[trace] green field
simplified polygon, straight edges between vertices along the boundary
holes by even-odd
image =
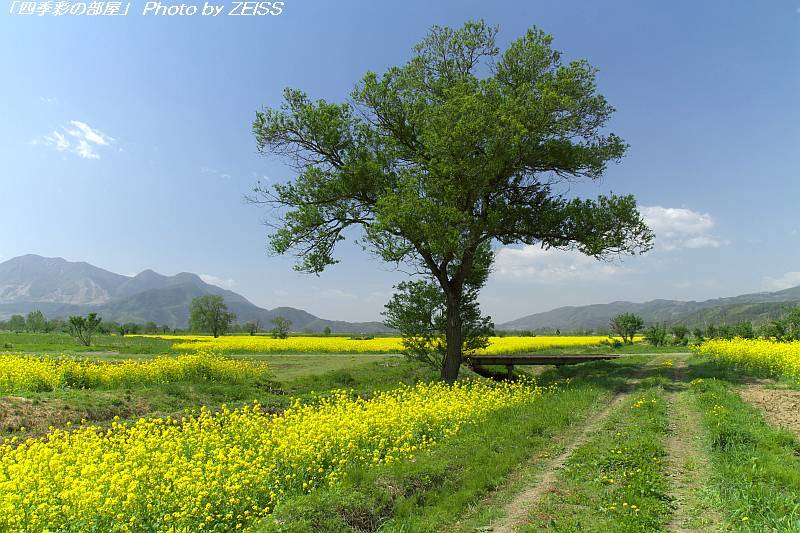
[[[621,348],[622,358],[571,366],[518,368],[518,374],[536,375],[540,386],[553,387],[528,406],[500,409],[480,423],[466,425],[453,436],[407,461],[371,466],[354,464],[339,483],[280,499],[270,516],[247,523],[254,531],[619,531],[800,530],[800,440],[797,433],[780,428],[744,394],[799,394],[800,385],[788,379],[766,380],[682,351],[682,347],[654,349],[644,344]],[[368,399],[399,386],[437,380],[436,370],[394,355],[252,354],[233,357],[237,360],[267,362],[271,373],[269,379],[236,381],[200,379],[102,389],[65,387],[43,392],[20,391],[0,397],[0,435],[7,439],[41,438],[54,429],[91,424],[103,429],[117,417],[122,422],[154,417],[181,417],[205,405],[212,410],[245,405],[257,399],[268,412],[279,413],[296,401],[313,404],[339,388]],[[36,334],[7,334],[1,341],[17,340],[13,351],[63,353],[99,361],[151,361],[145,351],[162,352],[164,345],[150,339],[100,338],[90,351],[79,352],[67,336]],[[463,379],[478,379],[465,368]]]
[[[94,336],[91,347],[78,344],[68,333],[50,333],[0,332],[0,352],[19,351],[41,353],[67,353],[103,355],[108,354],[155,354],[170,353],[172,342],[160,339],[132,336],[100,335]]]

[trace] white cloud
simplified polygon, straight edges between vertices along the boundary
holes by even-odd
[[[237,284],[235,280],[223,278],[209,274],[199,274],[199,277],[206,283],[217,286],[225,288],[230,289],[234,288]]]
[[[800,271],[789,271],[778,277],[765,277],[763,281],[764,287],[769,290],[782,290],[800,285]]]
[[[714,248],[720,247],[724,242],[717,237],[710,233],[717,223],[709,213],[699,213],[686,208],[670,208],[659,206],[642,206],[640,210],[648,226],[655,232],[657,248],[667,251],[681,249]]]
[[[364,300],[371,303],[384,303],[389,301],[393,294],[393,292],[389,291],[371,291]]]
[[[496,278],[511,280],[520,280],[545,283],[572,281],[595,280],[616,275],[625,270],[619,262],[600,261],[576,251],[566,251],[553,249],[545,250],[538,246],[526,245],[521,248],[503,247],[496,252],[493,274]]]
[[[101,157],[94,150],[92,146],[84,139],[79,140],[77,145],[74,146],[74,152],[81,157],[87,159],[98,159]]]
[[[355,294],[338,289],[334,288],[329,288],[331,289],[326,289],[317,294],[319,298],[332,299],[356,299],[357,297]]]
[[[107,146],[115,139],[106,136],[100,132],[92,128],[84,122],[74,120],[69,123],[75,128],[69,131],[70,134],[79,139],[83,138],[87,141],[98,145]]]
[[[98,147],[109,147],[114,143],[115,139],[93,128],[83,121],[71,120],[68,126],[63,126],[40,138],[34,140],[31,144],[50,146],[61,152],[67,151],[85,159],[99,159],[100,155],[97,150]]]
[[[216,176],[222,179],[227,179],[231,178],[231,175],[218,170],[214,168],[206,167],[201,167],[200,170],[201,173],[211,174]]]
[[[63,151],[69,148],[70,144],[63,134],[57,131],[53,131],[50,135],[45,136],[43,139],[49,142],[59,151]]]
[[[58,102],[58,99],[54,97],[48,97],[40,96],[39,99],[42,102],[46,104],[53,104]]]

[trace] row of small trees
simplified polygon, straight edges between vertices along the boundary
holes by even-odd
[[[159,325],[151,321],[145,323],[104,321],[95,313],[90,313],[86,316],[74,315],[65,320],[56,318],[48,320],[40,310],[33,310],[27,316],[14,315],[7,321],[0,321],[0,330],[18,332],[41,333],[69,333],[81,344],[89,346],[93,337],[98,334],[116,334],[123,336],[130,334],[178,333],[178,330],[168,325]],[[222,297],[210,295],[194,298],[190,308],[190,331],[211,334],[215,337],[230,332],[247,333],[255,335],[263,331],[261,321],[257,320],[242,324],[234,324],[237,315],[229,311]],[[278,315],[270,321],[273,326],[270,331],[274,338],[287,338],[292,324],[291,320]],[[325,335],[331,334],[330,327],[325,327]]]
[[[714,339],[719,338],[730,339],[738,337],[747,339],[758,338],[772,339],[779,342],[800,341],[800,306],[783,317],[755,327],[751,321],[741,321],[732,325],[708,325],[704,328],[696,327],[692,329],[682,324],[675,324],[668,327],[665,323],[655,323],[645,329],[642,317],[633,313],[626,313],[615,316],[611,321],[609,325],[611,332],[621,337],[624,343],[632,343],[634,338],[638,334],[642,334],[647,342],[655,346],[660,346],[670,343],[676,345],[687,345],[692,338],[695,342],[701,342],[706,339]]]
[[[25,315],[13,315],[6,321],[0,321],[0,330],[16,332],[43,333],[64,333],[69,332],[70,323],[69,319],[63,319],[59,318],[47,319],[40,310],[35,310]],[[103,320],[97,326],[96,332],[100,334],[117,334],[121,335],[142,333],[146,334],[167,333],[174,333],[178,331],[168,325],[160,325],[152,321],[142,323],[130,322],[121,323],[116,321],[107,321]]]
[[[222,297],[214,295],[206,295],[192,299],[189,324],[192,331],[209,333],[216,337],[223,335],[231,330],[237,315],[229,311]],[[273,325],[270,332],[274,338],[287,339],[293,321],[279,315],[270,320]],[[255,320],[240,326],[240,330],[247,332],[251,335],[255,335],[261,331],[261,321]],[[326,328],[326,333],[330,334],[330,328]]]

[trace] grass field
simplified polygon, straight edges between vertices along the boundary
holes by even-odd
[[[74,339],[65,333],[21,333],[0,332],[0,352],[20,351],[42,353],[89,353],[101,355],[105,353],[132,354],[163,354],[171,351],[172,342],[156,338],[131,336],[105,335],[98,335],[93,338],[92,345],[87,347],[76,343]]]
[[[437,379],[435,370],[393,354],[245,353],[209,365],[174,354],[169,360],[132,351],[171,349],[156,339],[100,339],[90,352],[69,351],[62,336],[20,334],[14,354],[0,355],[0,375],[55,372],[59,377],[49,388],[20,386],[0,396],[0,495],[3,529],[75,529],[166,530],[170,524],[198,530],[194,517],[203,515],[202,529],[227,530],[239,526],[256,531],[800,531],[800,418],[796,412],[800,386],[792,371],[793,352],[781,348],[781,367],[740,347],[745,359],[676,347],[625,346],[619,359],[571,366],[527,368],[538,380],[528,397],[491,393],[500,403],[489,403],[485,393],[459,396],[457,411],[448,411],[451,393],[417,388]],[[204,467],[229,472],[218,479],[205,472],[207,495],[192,478],[176,478],[168,498],[160,479],[172,475],[168,469],[151,478],[124,457],[139,453],[145,463],[158,447],[159,457],[179,457],[190,471],[202,449]],[[69,472],[103,464],[102,475],[78,494],[41,488],[69,485]],[[279,450],[296,463],[296,478],[278,480],[270,473]],[[46,483],[43,469],[23,462],[38,453],[60,463],[59,476]],[[118,444],[131,442],[124,430],[149,446],[124,452],[116,463],[108,463]],[[128,504],[114,495],[114,476],[130,476]],[[302,443],[323,436],[323,422],[335,431],[299,455]],[[271,425],[292,421],[295,443]],[[331,448],[361,450],[327,456],[310,451]],[[67,368],[48,366],[65,352]],[[220,454],[216,442],[227,451],[236,442],[240,452]],[[463,380],[487,383],[464,369]],[[582,353],[608,351],[606,345],[581,349]],[[270,475],[272,489],[259,489]],[[14,452],[20,445],[31,449],[23,455]],[[387,422],[398,415],[406,422]]]

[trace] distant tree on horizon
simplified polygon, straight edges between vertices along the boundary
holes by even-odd
[[[676,324],[671,327],[670,330],[674,338],[673,342],[677,345],[684,345],[688,344],[688,340],[689,328],[682,324]]]
[[[457,28],[434,26],[406,64],[388,69],[383,75],[369,71],[343,103],[314,100],[298,89],[285,89],[282,107],[258,111],[252,127],[260,154],[285,156],[299,174],[295,180],[273,186],[256,185],[250,200],[272,209],[270,248],[276,254],[295,253],[297,270],[317,274],[339,261],[333,256],[337,245],[356,228],[363,230],[357,242],[385,261],[405,267],[437,287],[445,304],[445,346],[440,375],[448,384],[456,381],[463,358],[467,294],[481,290],[494,258],[491,246],[519,244],[574,250],[595,258],[646,252],[652,247],[653,235],[640,214],[633,196],[603,195],[593,199],[574,197],[575,182],[600,180],[608,164],[622,159],[628,146],[606,127],[614,109],[597,91],[596,70],[583,60],[563,62],[560,53],[551,47],[552,37],[533,26],[501,52],[496,42],[497,28],[475,20]]]
[[[261,320],[254,320],[247,323],[244,327],[251,337],[255,335],[261,330]]]
[[[24,331],[26,326],[25,321],[25,317],[17,314],[18,315],[12,315],[8,321],[7,326],[9,330],[17,332]]]
[[[27,331],[32,332],[41,332],[46,329],[47,321],[43,313],[39,310],[34,310],[29,313],[26,317],[25,322]]]
[[[273,318],[271,322],[274,326],[271,331],[273,338],[280,339],[285,339],[288,337],[292,323],[292,321],[280,315]]]
[[[216,338],[225,333],[230,327],[236,316],[234,313],[229,312],[222,296],[214,295],[205,295],[193,298],[190,308],[190,327],[193,331],[210,333]]]
[[[89,313],[86,317],[75,315],[69,317],[68,322],[68,332],[79,342],[85,346],[90,346],[92,338],[102,320],[96,313]]]
[[[612,332],[622,337],[623,342],[632,344],[634,337],[644,326],[644,320],[640,316],[633,313],[624,313],[614,317],[610,322],[609,326]]]
[[[645,340],[652,345],[656,347],[662,346],[666,343],[667,337],[667,326],[663,323],[655,323],[644,331]]]

